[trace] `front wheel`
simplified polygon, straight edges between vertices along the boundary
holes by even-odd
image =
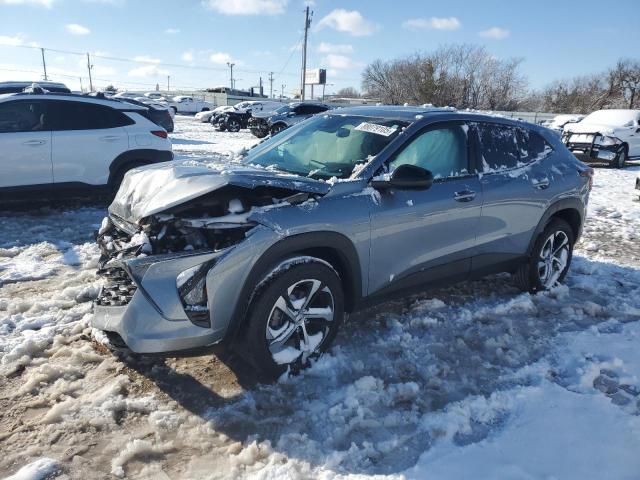
[[[273,126],[272,126],[270,130],[271,135],[275,135],[279,133],[287,128],[286,125],[281,124],[277,124]]]
[[[573,232],[568,223],[561,219],[555,217],[537,238],[528,261],[517,270],[514,276],[515,283],[521,289],[532,293],[553,288],[564,280],[570,265],[575,241]]]
[[[618,169],[625,168],[627,159],[628,157],[628,151],[626,145],[622,145],[622,146],[618,152],[615,159],[613,163],[613,166]]]
[[[249,307],[246,337],[246,346],[249,359],[254,366],[268,375],[276,377],[284,373],[287,369],[298,370],[308,365],[309,359],[317,357],[331,345],[343,320],[344,314],[344,297],[340,278],[334,269],[324,261],[310,257],[298,257],[285,262],[264,279]]]

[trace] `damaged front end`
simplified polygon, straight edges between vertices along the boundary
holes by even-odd
[[[212,326],[212,306],[211,289],[220,287],[221,282],[211,273],[218,262],[249,237],[260,224],[254,219],[254,215],[270,209],[300,203],[309,199],[311,194],[278,187],[260,186],[252,188],[227,185],[217,190],[145,217],[134,223],[110,211],[95,236],[101,251],[98,273],[103,278],[103,285],[95,304],[94,327],[107,332],[112,344],[122,344],[137,352],[166,352],[198,347],[214,343],[222,338],[228,321]]]

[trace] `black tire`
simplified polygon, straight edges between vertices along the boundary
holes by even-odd
[[[268,132],[263,129],[257,129],[253,128],[255,129],[250,129],[250,131],[255,137],[259,138],[263,138],[267,136],[268,134]]]
[[[174,112],[174,114],[175,116],[178,112],[177,107],[171,106],[173,107],[171,107]]]
[[[304,257],[283,263],[277,273],[268,275],[259,286],[249,305],[246,319],[243,345],[239,352],[259,371],[269,377],[276,378],[289,369],[295,372],[309,365],[309,358],[316,358],[329,348],[335,337],[344,317],[344,296],[340,278],[333,268],[321,260],[308,257]],[[315,294],[311,296],[307,310],[303,307],[298,310],[300,321],[305,325],[306,337],[301,326],[295,327],[296,323],[277,306],[278,301],[284,301],[293,306],[304,300],[292,298],[306,291],[308,285],[311,292],[311,282],[320,282]],[[301,312],[314,308],[319,311],[326,311],[316,305],[327,303],[330,297],[333,307],[332,320],[316,318],[305,319]],[[270,349],[268,338],[273,330],[278,328],[284,333],[291,331],[287,339],[281,342],[276,341],[277,336],[271,339],[272,349],[281,351],[273,353]],[[308,345],[313,344],[313,336],[318,343],[311,354],[303,353],[304,339],[308,340]],[[279,363],[273,357],[281,355]],[[319,341],[317,336],[321,330],[322,336]],[[286,358],[297,353],[297,358]],[[280,320],[280,326],[273,323]],[[286,293],[292,288],[291,293]]]
[[[271,135],[275,135],[279,133],[287,128],[287,126],[282,124],[276,124],[271,127],[270,132]]]
[[[207,107],[204,108],[200,111],[203,112],[209,111],[211,110]]]
[[[232,119],[227,122],[227,130],[230,132],[239,132],[241,128],[241,127],[240,123],[236,120]]]
[[[552,218],[543,231],[536,239],[527,262],[520,266],[513,276],[514,281],[517,287],[526,292],[534,293],[550,289],[557,283],[562,283],[570,267],[575,239],[573,231],[567,222],[559,218]],[[540,263],[547,263],[546,268],[553,268],[549,265],[554,265],[553,261],[548,263],[543,258],[544,250],[547,243],[552,235],[556,236],[558,242],[563,240],[562,235],[566,236],[567,244],[567,253],[564,266],[560,272],[559,269],[551,270],[556,273],[546,282],[541,273]],[[559,267],[560,263],[556,260],[555,267]],[[553,276],[557,277],[554,282]]]
[[[628,157],[628,149],[627,145],[622,145],[616,156],[616,157],[613,163],[613,167],[619,169],[625,168]]]

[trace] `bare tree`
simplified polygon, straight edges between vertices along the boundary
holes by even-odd
[[[398,104],[407,102],[414,104],[430,103],[435,105],[477,109],[481,108],[502,109],[513,109],[525,98],[526,88],[526,80],[520,72],[521,59],[499,60],[488,53],[484,47],[471,45],[451,45],[441,47],[430,53],[418,53],[409,57],[388,61],[377,60],[366,67],[363,73],[363,90],[387,103]]]
[[[640,91],[640,62],[636,60],[622,59],[617,62],[616,67],[611,71],[611,75],[613,82],[619,89],[621,94],[626,101],[626,106],[630,109],[634,108],[637,96]]]
[[[336,95],[340,97],[355,98],[359,98],[360,96],[359,92],[353,87],[346,87],[339,89],[336,93]]]

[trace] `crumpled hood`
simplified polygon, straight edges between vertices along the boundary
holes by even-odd
[[[576,133],[600,133],[604,135],[612,135],[616,132],[616,127],[611,125],[602,124],[586,123],[583,122],[573,123],[565,125],[564,130],[565,132]]]
[[[131,170],[126,174],[119,190],[109,208],[109,212],[131,223],[137,223],[144,218],[190,201],[228,185],[234,185],[251,189],[261,186],[269,186],[310,193],[326,194],[330,189],[330,185],[325,182],[231,161],[229,158],[215,158],[203,161],[186,160],[160,163]]]

